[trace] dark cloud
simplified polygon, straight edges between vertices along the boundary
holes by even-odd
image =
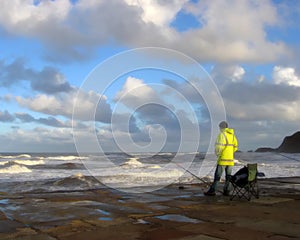
[[[16,113],[15,115],[17,119],[21,120],[22,122],[27,123],[33,122],[49,126],[53,127],[64,128],[69,128],[72,126],[68,123],[65,123],[51,116],[47,118],[35,118],[29,114],[27,113]]]
[[[60,92],[67,92],[71,90],[72,88],[69,83],[65,80],[64,76],[55,69],[51,67],[45,67],[41,72],[37,72],[31,77],[33,77],[31,83],[32,89],[49,94],[52,94]]]
[[[243,151],[251,150],[255,150],[260,147],[269,147],[276,148],[280,145],[284,138],[284,137],[292,134],[299,130],[299,121],[279,121],[269,120],[259,121],[245,120],[233,119],[229,118],[228,122],[231,127],[235,129],[235,133],[238,139],[239,143],[239,149]],[[244,160],[248,159],[241,159]]]
[[[166,142],[170,143],[174,143],[174,142],[179,144],[181,135],[181,127],[178,119],[175,114],[169,109],[163,106],[161,106],[157,104],[147,104],[138,109],[136,113],[139,119],[139,120],[144,123],[142,124],[155,126],[156,125],[160,125],[165,129],[167,136],[167,140]],[[147,138],[149,139],[149,137],[147,134]]]
[[[139,108],[136,112],[140,119],[141,119],[147,124],[160,124],[165,126],[170,127],[175,125],[178,126],[178,124],[176,116],[167,108],[163,106],[156,104],[145,104],[145,105]]]
[[[116,130],[124,132],[135,133],[139,133],[141,132],[138,126],[137,125],[137,120],[135,116],[128,113],[112,113],[114,114],[113,118],[113,122],[112,122],[114,130]],[[128,121],[129,118],[129,123]]]
[[[96,108],[95,120],[99,122],[108,123],[112,122],[111,121],[111,113],[112,115],[111,107],[109,103],[107,103],[106,99],[102,98],[100,98],[100,100]]]
[[[4,112],[0,111],[0,122],[13,122],[15,119],[16,118],[12,115],[6,110]]]
[[[169,94],[173,94],[172,93],[170,90],[174,89],[182,94],[189,102],[194,103],[204,103],[203,99],[200,93],[188,82],[184,82],[180,83],[173,80],[167,79],[163,80],[163,83],[170,87],[171,88],[167,88],[167,89],[165,92]],[[168,92],[169,91],[171,92]]]
[[[210,117],[210,114],[206,103],[204,100],[202,95],[200,95],[204,93],[198,91],[191,83],[199,81],[202,81],[199,79],[194,79],[189,82],[186,81],[181,83],[173,80],[167,79],[163,80],[163,83],[170,87],[171,88],[167,88],[164,92],[164,94],[172,95],[173,88],[177,91],[191,104],[197,116],[202,120],[200,121],[209,121]],[[205,91],[205,88],[204,90],[201,91]]]
[[[269,83],[265,83],[253,84],[246,82],[240,82],[238,83],[233,83],[227,84],[221,89],[221,93],[224,98],[228,100],[242,104],[265,104],[286,103],[296,101],[300,99],[300,95],[299,94],[300,88],[298,87],[285,85],[283,84],[278,85]]]
[[[15,114],[16,118],[20,119],[21,121],[26,123],[30,122],[34,122],[35,120],[36,119],[29,114],[25,113],[17,113]]]
[[[53,117],[49,117],[47,118],[41,118],[37,119],[37,122],[42,123],[42,124],[54,127],[71,127],[68,123],[66,126],[66,124],[60,121]]]
[[[6,87],[12,86],[13,85],[23,80],[28,80],[29,76],[33,74],[33,72],[25,67],[25,60],[20,58],[19,58],[14,61],[10,63],[6,63],[5,61],[1,60],[0,63],[0,85]]]
[[[62,74],[56,68],[46,66],[43,70],[39,71],[26,67],[26,63],[24,59],[17,59],[10,63],[5,63],[4,61],[0,61],[0,85],[7,87],[11,86],[20,82],[25,81],[29,82],[33,90],[49,94],[53,94],[61,92],[67,92],[73,89]]]

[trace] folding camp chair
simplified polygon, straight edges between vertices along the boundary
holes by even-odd
[[[240,198],[238,199],[244,198],[250,201],[252,196],[259,198],[259,190],[257,180],[257,175],[258,171],[257,168],[257,164],[247,164],[247,167],[245,167],[239,170],[235,175],[231,176],[230,181],[233,187],[233,189],[231,193],[230,200],[232,200],[235,198]]]

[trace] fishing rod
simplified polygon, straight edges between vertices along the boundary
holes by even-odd
[[[292,157],[287,156],[279,152],[276,152],[277,154],[282,156],[288,159],[293,160],[299,162],[300,162],[300,160]]]
[[[177,163],[175,164],[190,174],[195,177],[199,180],[206,184],[207,185],[209,185],[209,183],[204,180],[193,173],[179,164]]]
[[[175,164],[190,174],[198,179],[202,182],[206,184],[208,186],[210,186],[210,184],[204,180],[193,173],[187,169],[181,166],[180,164],[176,163]],[[184,189],[184,186],[179,186],[179,189]],[[218,190],[218,192],[222,193],[223,192]],[[203,189],[201,186],[200,187]]]

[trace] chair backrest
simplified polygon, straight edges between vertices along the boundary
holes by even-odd
[[[255,180],[256,179],[258,170],[257,169],[257,163],[253,164],[247,164],[248,172],[248,182],[251,182]]]

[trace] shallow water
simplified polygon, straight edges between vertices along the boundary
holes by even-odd
[[[156,218],[163,220],[175,221],[179,222],[196,223],[200,223],[201,221],[197,219],[190,218],[183,215],[175,214],[167,214],[165,215],[157,216]]]

